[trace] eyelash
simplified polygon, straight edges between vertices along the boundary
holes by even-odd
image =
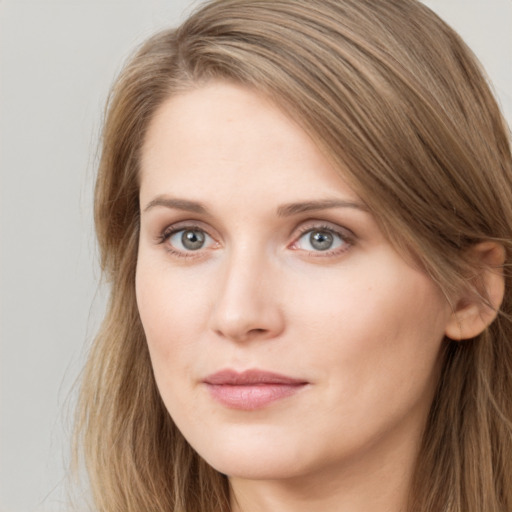
[[[326,257],[340,255],[348,250],[354,245],[355,236],[349,229],[335,228],[331,225],[321,223],[317,224],[311,223],[299,227],[297,236],[289,247],[293,250],[301,250],[294,247],[304,235],[314,232],[323,232],[332,234],[340,240],[342,244],[342,248],[328,249],[324,251],[319,250],[315,251],[305,251],[310,255],[314,257]],[[198,231],[203,233],[210,239],[215,240],[204,228],[196,224],[183,224],[176,226],[170,226],[165,229],[157,236],[157,243],[165,246],[167,252],[179,258],[196,258],[201,256],[203,252],[202,247],[196,251],[191,250],[185,251],[179,250],[175,248],[169,243],[166,244],[172,236],[180,232],[191,231]]]
[[[196,258],[200,256],[202,252],[200,248],[196,251],[183,251],[175,249],[170,243],[166,244],[172,236],[180,232],[191,231],[198,231],[206,234],[209,238],[214,239],[214,238],[210,236],[204,228],[196,224],[184,224],[186,225],[172,226],[167,227],[158,237],[156,241],[160,244],[164,245],[167,252],[179,258]]]
[[[299,235],[295,239],[292,246],[296,245],[303,236],[309,233],[318,232],[323,232],[332,234],[339,238],[342,243],[342,248],[328,249],[324,251],[316,250],[318,251],[308,251],[308,254],[314,257],[327,257],[340,255],[349,250],[355,244],[355,235],[349,230],[345,228],[336,228],[331,225],[325,224],[317,224],[314,223],[305,225],[299,227]]]

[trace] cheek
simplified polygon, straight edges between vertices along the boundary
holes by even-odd
[[[172,274],[166,269],[156,265],[148,265],[142,257],[137,267],[136,282],[136,296],[139,313],[145,334],[158,387],[162,390],[167,389],[171,383],[171,378],[179,373],[188,371],[189,364],[187,355],[191,350],[191,337],[200,324],[201,320],[198,314],[199,305],[184,283],[176,279],[176,273]]]
[[[385,261],[386,272],[380,272],[378,264],[366,265],[355,272],[353,268],[339,279],[326,279],[319,282],[320,286],[296,291],[295,307],[296,323],[302,326],[304,342],[310,346],[310,361],[321,370],[322,365],[332,369],[331,382],[343,383],[342,387],[358,395],[375,384],[373,391],[397,389],[403,384],[421,387],[432,378],[450,311],[447,303],[441,292],[426,275],[401,263],[392,261]]]
[[[136,291],[137,303],[142,323],[149,341],[165,340],[171,337],[179,342],[187,332],[200,328],[204,323],[205,319],[208,290],[204,276],[191,275],[185,271],[173,269],[169,266],[157,261],[154,265],[148,257],[140,257],[137,268],[136,279]]]
[[[191,340],[201,338],[198,334],[200,319],[197,312],[200,307],[192,294],[187,292],[188,288],[175,277],[180,273],[169,273],[168,269],[148,264],[142,259],[138,265],[136,277],[136,297],[140,316],[147,342],[156,383],[167,409],[179,416],[192,416],[194,412],[190,408],[193,401],[183,387],[194,373],[193,364],[198,345]]]
[[[430,406],[437,379],[439,355],[447,312],[445,299],[431,281],[420,273],[410,270],[388,268],[386,275],[380,277],[369,269],[365,277],[352,280],[349,276],[341,282],[325,283],[324,294],[317,293],[305,295],[301,305],[303,335],[300,340],[305,344],[301,350],[307,351],[307,365],[318,379],[319,392],[317,422],[321,435],[335,439],[342,446],[349,444],[358,445],[360,440],[370,439],[378,432],[388,431],[401,423],[408,424],[408,418],[423,418]]]
[[[347,264],[338,271],[315,275],[315,280],[310,282],[302,280],[302,289],[294,289],[292,301],[297,320],[301,318],[312,331],[319,333],[325,332],[338,333],[337,339],[353,340],[358,345],[390,345],[403,342],[405,337],[409,338],[411,343],[425,339],[441,339],[450,313],[447,301],[442,293],[429,277],[404,263],[395,253],[388,249],[372,258],[359,258],[356,264]]]

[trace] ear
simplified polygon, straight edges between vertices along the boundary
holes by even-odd
[[[474,259],[476,273],[472,281],[473,286],[468,286],[458,298],[445,330],[445,335],[452,340],[463,340],[472,338],[483,332],[495,319],[503,299],[505,288],[505,281],[503,273],[503,266],[505,259],[505,250],[502,245],[491,241],[487,241],[478,244],[471,249],[471,254]]]

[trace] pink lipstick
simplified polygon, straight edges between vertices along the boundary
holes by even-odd
[[[228,408],[244,410],[253,410],[262,408],[275,401],[293,395],[305,387],[309,382],[261,370],[249,370],[239,373],[233,370],[223,370],[205,378],[204,382],[213,398]]]

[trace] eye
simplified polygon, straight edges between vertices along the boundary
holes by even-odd
[[[212,238],[204,230],[194,227],[175,230],[163,235],[163,241],[169,245],[171,250],[178,253],[198,251],[211,246],[214,242]]]
[[[298,249],[310,252],[333,252],[342,251],[350,247],[350,241],[344,236],[330,228],[322,227],[318,228],[309,229],[302,234],[293,245],[293,249]]]

